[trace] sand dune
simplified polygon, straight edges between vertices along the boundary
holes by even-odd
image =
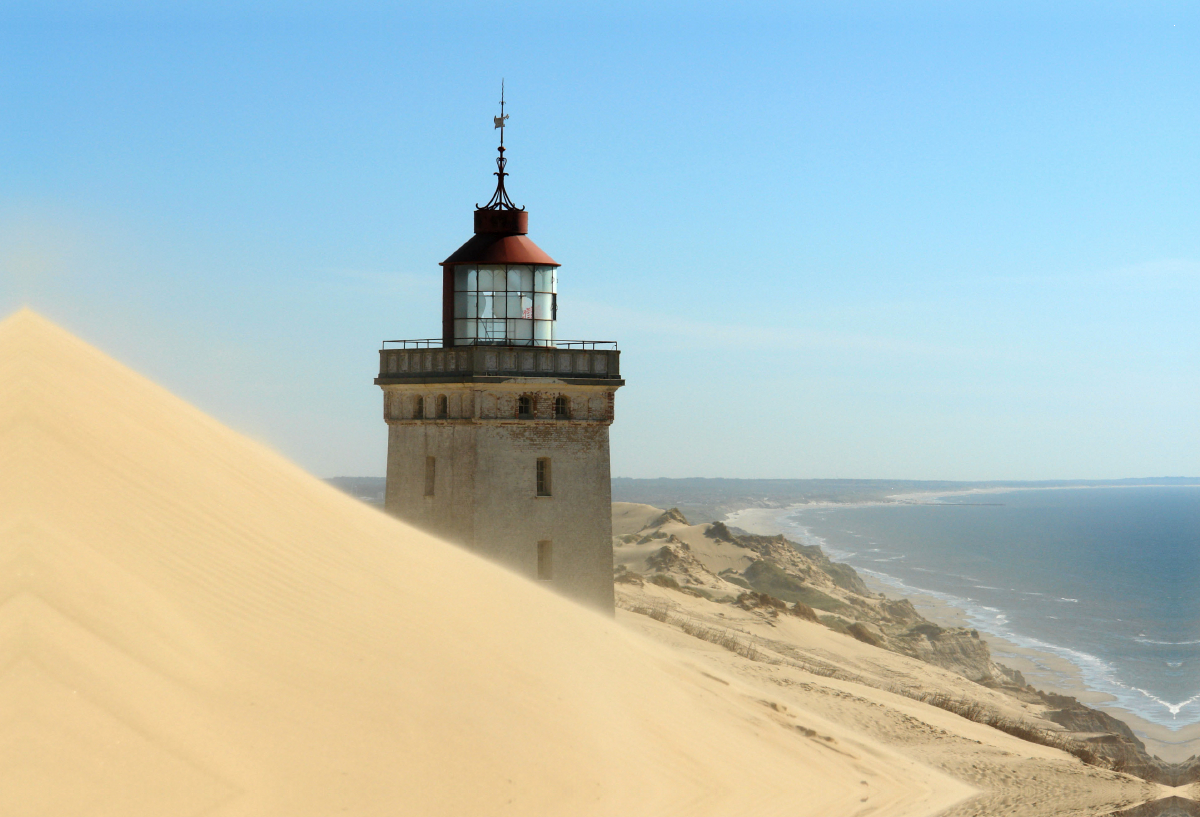
[[[613,528],[612,532],[614,536],[637,533],[642,530],[653,521],[662,516],[664,511],[656,507],[644,504],[624,502],[612,502],[612,520]]]
[[[836,743],[806,736],[775,715],[754,688],[705,670],[676,653],[470,554],[426,536],[332,489],[260,445],[243,438],[27,310],[0,325],[0,815],[289,815],[861,814],[865,800],[893,815],[932,813],[972,793],[968,787],[865,737],[839,730]]]

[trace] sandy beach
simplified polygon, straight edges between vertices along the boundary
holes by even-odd
[[[1022,673],[1030,684],[1044,691],[1072,696],[1084,703],[1103,709],[1128,724],[1146,745],[1149,752],[1169,762],[1180,762],[1200,753],[1200,723],[1174,729],[1147,721],[1126,709],[1112,704],[1113,696],[1087,688],[1078,667],[1070,661],[1053,653],[1020,645],[980,627],[996,661]],[[814,503],[780,509],[752,508],[734,512],[725,517],[726,523],[754,533],[769,535],[785,532],[781,519],[799,510],[823,507],[845,507],[836,503]],[[934,596],[918,593],[903,594],[927,618],[944,626],[977,627],[964,611]],[[996,488],[959,491],[898,495],[893,499],[916,502],[928,501],[936,497],[1005,493],[1019,489]],[[863,577],[870,588],[891,598],[901,598],[895,589],[869,577]],[[886,502],[855,503],[875,506],[891,504]],[[1138,486],[1119,486],[1113,490],[1127,490]],[[1070,486],[1044,490],[1071,490]]]

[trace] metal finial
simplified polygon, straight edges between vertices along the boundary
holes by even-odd
[[[500,138],[499,155],[496,161],[498,170],[495,174],[498,179],[497,189],[487,204],[481,207],[477,204],[476,209],[497,210],[524,210],[524,207],[518,208],[510,199],[505,189],[504,180],[508,174],[504,171],[508,160],[504,157],[504,130],[506,121],[509,117],[504,111],[505,106],[504,91],[504,81],[502,78],[502,91],[500,103],[500,116],[493,117],[494,129],[500,129]]]

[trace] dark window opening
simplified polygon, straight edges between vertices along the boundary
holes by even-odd
[[[517,405],[517,415],[518,419],[530,419],[533,415],[533,398],[529,395],[522,395],[518,398]]]
[[[444,395],[437,395],[435,403],[435,414],[437,418],[444,419],[448,417],[447,404],[447,397]]]
[[[423,397],[419,396],[414,398],[414,413],[413,415],[414,419],[421,419],[424,415],[424,402]]]
[[[564,396],[556,396],[554,404],[555,419],[570,419],[570,404],[568,398]]]
[[[436,458],[431,456],[427,456],[425,463],[424,495],[430,497],[435,496]]]
[[[553,576],[552,542],[549,540],[543,540],[537,542],[537,576],[539,580],[551,580]]]
[[[551,482],[551,462],[549,458],[538,458],[536,462],[536,490],[537,496],[543,496],[548,497],[552,495],[551,491],[552,487]]]

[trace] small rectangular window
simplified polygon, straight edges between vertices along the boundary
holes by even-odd
[[[431,497],[435,495],[436,458],[428,455],[425,462],[425,474],[424,495]]]
[[[552,542],[549,540],[543,540],[537,542],[537,575],[539,580],[551,580],[553,576]]]
[[[551,496],[551,460],[548,458],[538,458],[536,462],[536,490],[537,496]]]
[[[533,416],[533,398],[529,395],[522,395],[518,397],[517,406],[517,415],[518,419],[531,419]]]

